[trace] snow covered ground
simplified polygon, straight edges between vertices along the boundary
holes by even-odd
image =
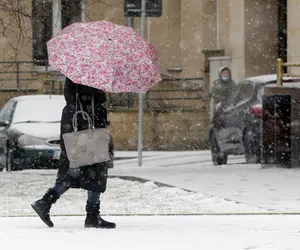
[[[70,249],[74,250],[91,249],[103,249],[118,250],[122,249],[139,250],[166,250],[170,249],[175,250],[189,249],[198,250],[286,250],[299,250],[300,237],[299,230],[299,216],[278,216],[274,215],[264,216],[251,216],[169,216],[165,217],[155,216],[140,216],[106,217],[117,223],[117,228],[113,230],[89,229],[84,229],[83,226],[84,217],[54,217],[53,220],[55,224],[55,228],[48,228],[40,222],[38,218],[34,217],[10,218],[0,218],[0,235],[1,249],[14,249],[47,250]]]
[[[106,193],[102,197],[102,212],[106,218],[117,223],[117,230],[100,230],[83,228],[86,191],[73,189],[62,197],[53,207],[52,211],[55,228],[47,228],[33,213],[29,205],[54,184],[56,170],[29,170],[9,173],[5,172],[0,173],[0,238],[1,246],[10,245],[9,249],[49,249],[62,249],[67,247],[73,250],[96,246],[100,248],[105,247],[112,249],[178,249],[187,248],[191,249],[260,250],[299,250],[300,210],[300,169],[261,169],[260,165],[246,165],[242,156],[230,158],[228,166],[212,166],[210,152],[202,151],[199,152],[144,152],[143,167],[137,167],[137,159],[124,159],[115,162],[115,167],[108,172],[110,176]],[[136,157],[138,152],[117,152],[116,157]],[[120,179],[116,176],[131,176],[148,180],[144,182]],[[174,187],[157,185],[154,181],[174,186]],[[278,213],[295,213],[295,215],[278,215]],[[176,213],[178,216],[165,216]]]
[[[107,191],[102,195],[102,202],[101,209],[103,214],[116,215],[175,214],[229,213],[250,213],[267,212],[267,210],[258,208],[255,206],[250,206],[246,204],[242,204],[205,194],[196,192],[190,192],[174,187],[158,186],[152,181],[145,182],[125,180],[117,178],[109,178],[108,181]],[[6,216],[10,215],[19,216],[32,215],[34,214],[30,206],[31,203],[37,199],[41,198],[47,189],[53,186],[55,179],[55,171],[35,170],[27,170],[27,171],[4,173],[0,174],[0,191],[2,199],[0,206],[0,216]],[[85,204],[87,197],[86,191],[78,189],[70,189],[67,193],[62,196],[53,207],[52,214],[57,215],[72,215],[85,214]]]
[[[300,168],[287,169],[281,168],[270,168],[262,169],[260,164],[245,164],[244,156],[230,156],[227,165],[217,166],[213,166],[211,160],[211,154],[207,151],[197,151],[193,152],[144,152],[143,167],[137,167],[137,159],[117,161],[115,168],[110,171],[110,174],[115,175],[134,176],[168,184],[194,191],[239,202],[253,206],[264,208],[274,212],[283,213],[300,213]],[[136,152],[121,152],[117,155],[128,156],[137,156]]]

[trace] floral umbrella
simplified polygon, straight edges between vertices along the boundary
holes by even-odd
[[[161,80],[159,69],[159,58],[156,50],[136,32],[133,28],[112,23],[108,21],[94,21],[96,22],[76,23],[72,24],[66,27],[61,31],[47,43],[49,63],[74,82],[100,89],[112,93],[130,92],[139,93],[145,93],[155,84]]]

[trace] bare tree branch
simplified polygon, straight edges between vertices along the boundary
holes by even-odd
[[[28,3],[31,1],[17,0],[0,0],[0,33],[3,37],[12,52],[12,54],[5,56],[10,60],[17,60],[21,52],[25,53],[24,52],[24,48],[32,41],[32,9],[31,4]],[[100,3],[106,6],[112,7],[117,5],[115,1],[107,0],[90,0],[88,5],[98,4]],[[88,20],[91,20],[90,16],[94,14],[92,10],[84,10]]]
[[[26,44],[28,44],[28,39],[30,39],[29,32],[29,28],[27,24],[30,20],[31,16],[30,10],[26,4],[26,1],[18,0],[0,0],[0,33],[6,41],[8,46],[12,49],[13,53],[9,59],[17,60],[18,56]]]

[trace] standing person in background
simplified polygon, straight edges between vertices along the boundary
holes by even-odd
[[[214,102],[214,106],[215,108],[217,104],[224,102],[229,96],[236,86],[236,83],[232,80],[232,76],[231,71],[228,67],[221,67],[219,70],[219,78],[213,82],[213,83],[210,95],[213,98]]]

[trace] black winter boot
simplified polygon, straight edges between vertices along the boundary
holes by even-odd
[[[95,228],[112,229],[116,227],[116,224],[111,222],[105,221],[105,220],[101,218],[99,210],[100,210],[100,204],[93,204],[89,202],[87,202],[86,209],[87,215],[85,221],[85,227],[88,228]]]
[[[34,210],[45,224],[49,227],[53,227],[53,222],[51,221],[49,211],[50,213],[51,205],[54,203],[58,200],[60,196],[55,190],[51,189],[49,189],[41,199],[37,201],[32,204],[31,205]]]

